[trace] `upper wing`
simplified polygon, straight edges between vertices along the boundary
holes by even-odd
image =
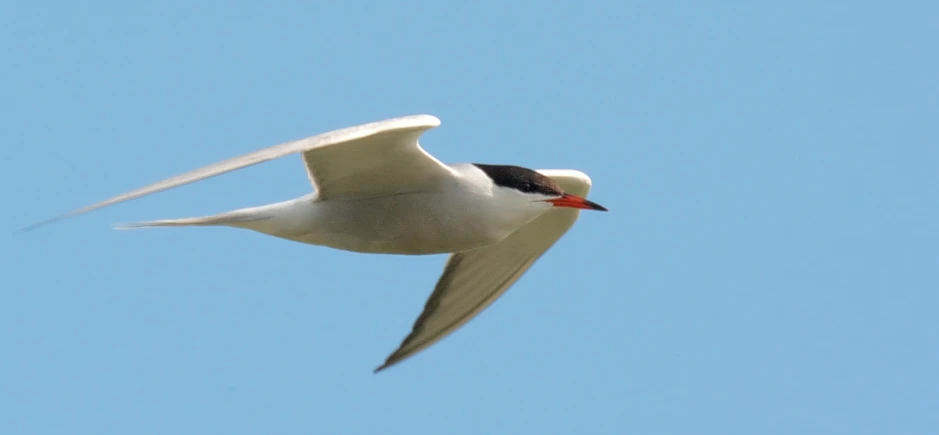
[[[551,210],[529,223],[498,243],[473,250],[450,255],[443,273],[411,332],[398,347],[375,372],[380,371],[409,357],[438,341],[464,324],[491,304],[519,279],[532,265],[541,256],[572,227],[580,213],[576,209],[562,208]],[[554,179],[564,191],[583,197],[587,195],[592,183],[587,175],[575,170],[539,170],[539,172]]]
[[[418,138],[427,130],[441,124],[437,118],[427,115],[383,121],[387,124],[373,128],[365,135],[359,135],[351,140],[327,140],[327,143],[308,148],[302,155],[311,181],[316,187],[319,199],[361,197],[419,191],[433,185],[439,179],[454,176],[453,170],[423,150],[418,143]],[[357,128],[368,128],[369,124]],[[343,146],[330,146],[339,143]]]
[[[336,130],[294,141],[283,143],[196,169],[111,198],[106,200],[27,227],[21,231],[31,230],[47,224],[109,206],[295,153],[303,153],[306,165],[320,197],[333,197],[366,192],[369,187],[374,191],[383,191],[388,189],[411,188],[436,176],[448,176],[452,170],[429,155],[418,145],[417,140],[421,133],[440,124],[439,118],[429,115],[414,115],[384,120]]]

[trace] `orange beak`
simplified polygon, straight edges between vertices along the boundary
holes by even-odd
[[[565,193],[562,197],[556,199],[548,200],[546,201],[557,207],[563,207],[580,209],[584,209],[604,211],[608,211],[606,208],[593,202],[577,196]]]

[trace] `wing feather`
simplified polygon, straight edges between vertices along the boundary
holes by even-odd
[[[399,346],[375,372],[385,369],[425,349],[465,324],[489,306],[503,294],[552,246],[572,227],[579,215],[579,211],[574,209],[555,209],[548,212],[531,222],[500,242],[471,251],[453,254],[449,257],[443,272],[419,317],[415,322],[410,333]],[[579,171],[567,170],[539,170],[539,172],[554,179],[566,192],[585,197],[589,191],[591,184],[589,177]]]
[[[393,188],[393,180],[399,179],[410,187],[417,183],[416,178],[425,181],[435,175],[448,175],[450,169],[422,150],[417,143],[417,138],[423,132],[440,124],[439,118],[429,115],[413,115],[384,120],[335,130],[298,140],[283,143],[228,159],[159,181],[143,187],[29,226],[19,231],[29,231],[54,222],[141,197],[219,175],[295,153],[305,153],[304,159],[313,181],[322,185],[317,187],[318,193],[329,195],[329,189],[335,190],[338,196],[349,193],[342,190],[343,181],[355,177],[357,171],[377,170],[372,178],[389,177],[382,183],[372,183],[372,189]],[[402,174],[412,174],[410,178],[394,177],[395,168],[380,168],[381,162],[387,162],[388,155],[395,158],[391,163],[398,164],[411,163],[403,168],[396,168]],[[350,186],[351,191],[359,192],[363,191],[362,185]],[[333,175],[312,174],[320,170]],[[371,150],[377,150],[374,156],[368,157]],[[345,150],[350,146],[352,153]]]

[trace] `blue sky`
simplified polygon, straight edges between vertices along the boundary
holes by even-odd
[[[619,2],[269,2],[16,2],[0,4],[4,212],[0,224],[10,230],[192,168],[268,145],[362,122],[415,113],[436,114],[443,124],[423,137],[424,147],[446,162],[512,163],[535,168],[575,168],[593,177],[591,197],[612,211],[587,214],[513,289],[474,321],[423,353],[375,376],[372,371],[404,338],[439,275],[445,257],[366,256],[293,243],[231,229],[110,230],[111,223],[206,214],[287,199],[310,191],[299,157],[279,160],[6,238],[0,310],[0,434],[186,434],[190,433],[469,434],[939,434],[939,84],[939,6],[934,2],[650,2],[646,4]]]

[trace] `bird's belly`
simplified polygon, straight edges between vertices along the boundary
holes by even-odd
[[[288,237],[296,241],[350,251],[368,253],[423,255],[466,251],[497,242],[507,235],[492,231],[486,223],[473,219],[471,214],[454,207],[444,207],[416,198],[391,197],[394,201],[384,199],[361,201],[336,201],[324,202],[316,211],[315,224],[309,232]]]

